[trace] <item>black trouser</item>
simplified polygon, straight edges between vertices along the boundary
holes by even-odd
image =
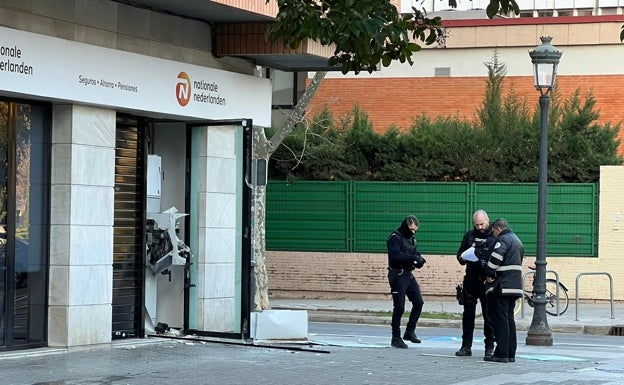
[[[424,303],[419,286],[411,271],[407,271],[392,269],[388,272],[388,277],[393,300],[393,309],[391,325],[393,337],[400,337],[401,318],[405,311],[405,297],[407,297],[412,304],[411,312],[406,327],[406,331],[414,331],[415,328],[421,314]]]
[[[498,294],[489,295],[488,309],[496,340],[496,348],[493,355],[500,358],[515,358],[517,346],[517,341],[516,328],[514,316],[514,308],[517,297],[505,296]]]
[[[485,292],[485,286],[484,279],[475,275],[465,275],[463,282],[464,305],[464,309],[462,317],[462,346],[472,347],[475,324],[476,310],[477,302],[481,302],[481,311],[483,318],[483,331],[485,339],[484,342],[486,347],[494,347],[494,333],[489,319],[487,310],[488,302]]]

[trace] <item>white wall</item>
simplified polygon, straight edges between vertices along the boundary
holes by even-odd
[[[185,208],[185,172],[186,150],[186,125],[182,122],[174,123],[156,123],[153,131],[154,135],[153,141],[154,153],[161,156],[162,167],[161,212],[175,206],[180,213],[186,213]],[[168,276],[158,275],[157,280],[157,322],[167,323],[171,327],[182,328],[184,319],[184,266],[176,265],[169,268],[172,272],[170,281]],[[184,217],[178,221],[180,227],[179,238],[188,245],[189,243],[185,236]]]

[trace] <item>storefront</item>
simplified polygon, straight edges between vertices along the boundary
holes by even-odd
[[[39,346],[71,346],[106,343],[116,338],[141,337],[159,323],[207,333],[245,335],[249,314],[248,293],[249,237],[249,187],[247,181],[252,126],[270,126],[271,111],[271,85],[268,79],[110,49],[8,28],[0,27],[0,243],[2,247],[0,261],[0,350]],[[146,225],[157,213],[148,207],[148,192],[152,187],[150,154],[161,160],[157,175],[159,210],[189,214],[178,219],[175,232],[190,251],[188,263],[174,257],[169,269],[151,269],[146,258]]]
[[[49,150],[50,107],[44,104],[4,100],[0,98],[0,283],[0,346],[31,347],[41,346],[46,340],[46,312],[48,246],[47,242],[48,214],[48,188]]]

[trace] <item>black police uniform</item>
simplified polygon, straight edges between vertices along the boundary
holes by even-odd
[[[462,317],[462,346],[456,355],[461,356],[466,356],[471,355],[471,349],[473,340],[477,302],[480,300],[483,319],[486,355],[492,354],[495,340],[493,330],[488,316],[487,307],[488,303],[487,301],[485,279],[485,266],[489,258],[495,242],[491,227],[482,231],[474,228],[466,232],[457,253],[457,258],[460,264],[466,265],[465,275],[463,281],[463,293],[464,309]],[[462,253],[471,247],[475,247],[475,254],[479,260],[475,262],[465,260],[460,257]]]
[[[522,262],[524,255],[524,247],[521,241],[511,229],[504,229],[498,236],[486,269],[487,277],[494,278],[494,282],[487,285],[488,303],[488,314],[493,326],[496,339],[496,348],[492,357],[486,357],[487,361],[508,362],[515,362],[515,356],[517,348],[517,339],[514,312],[515,301],[523,295],[522,280]]]
[[[391,233],[387,241],[388,257],[388,278],[393,301],[393,310],[391,323],[393,343],[400,338],[400,330],[401,318],[405,310],[405,296],[412,304],[412,309],[406,326],[406,330],[403,338],[415,342],[421,342],[415,335],[414,331],[422,310],[424,302],[419,285],[412,272],[416,268],[421,268],[426,261],[419,252],[406,218],[398,229]],[[402,346],[401,340],[397,341]]]

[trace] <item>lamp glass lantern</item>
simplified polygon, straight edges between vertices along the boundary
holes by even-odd
[[[540,37],[542,43],[532,51],[529,52],[534,68],[534,84],[537,90],[542,94],[548,93],[554,86],[557,72],[557,67],[562,54],[557,48],[551,45],[552,37]]]

